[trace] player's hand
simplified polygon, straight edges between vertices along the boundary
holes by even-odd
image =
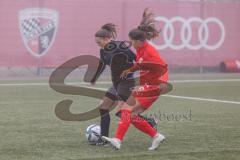
[[[128,77],[126,76],[131,73],[133,73],[129,70],[124,70],[120,76],[120,78],[124,79]]]

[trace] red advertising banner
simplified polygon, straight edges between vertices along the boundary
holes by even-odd
[[[240,59],[240,34],[239,30],[240,26],[240,2],[183,1],[167,0],[118,0],[114,1],[110,0],[60,0],[23,0],[19,1],[11,0],[0,0],[0,67],[24,67],[33,66],[40,67],[56,67],[67,60],[76,56],[89,54],[99,56],[99,50],[94,40],[94,33],[104,24],[110,22],[115,23],[118,27],[118,40],[128,40],[128,31],[137,26],[141,20],[144,8],[149,7],[155,14],[157,23],[161,29],[161,35],[151,43],[159,50],[162,57],[167,61],[169,65],[188,66],[217,66],[221,61],[228,60]]]

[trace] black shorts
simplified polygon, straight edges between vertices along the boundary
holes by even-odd
[[[106,93],[105,96],[109,98],[114,101],[127,101],[127,100],[131,94],[132,90],[131,92],[132,89],[135,85],[135,81],[133,80],[127,80],[125,81],[120,82],[115,86],[111,86]]]

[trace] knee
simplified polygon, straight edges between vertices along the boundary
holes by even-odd
[[[99,105],[99,107],[98,105],[99,109],[105,110],[109,110],[113,105],[114,103],[115,102],[107,98],[103,98],[103,99]]]
[[[99,107],[100,110],[109,110],[111,108],[109,107],[111,106],[107,105],[100,104]]]
[[[159,86],[161,92],[163,93],[167,91],[169,89],[167,83],[161,83]]]
[[[129,121],[131,121],[131,111],[128,109],[121,109],[121,121],[131,122]]]

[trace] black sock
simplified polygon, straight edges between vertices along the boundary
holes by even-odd
[[[109,133],[110,119],[109,110],[99,109],[101,117],[100,125],[101,127],[101,136],[106,136],[107,138]]]

